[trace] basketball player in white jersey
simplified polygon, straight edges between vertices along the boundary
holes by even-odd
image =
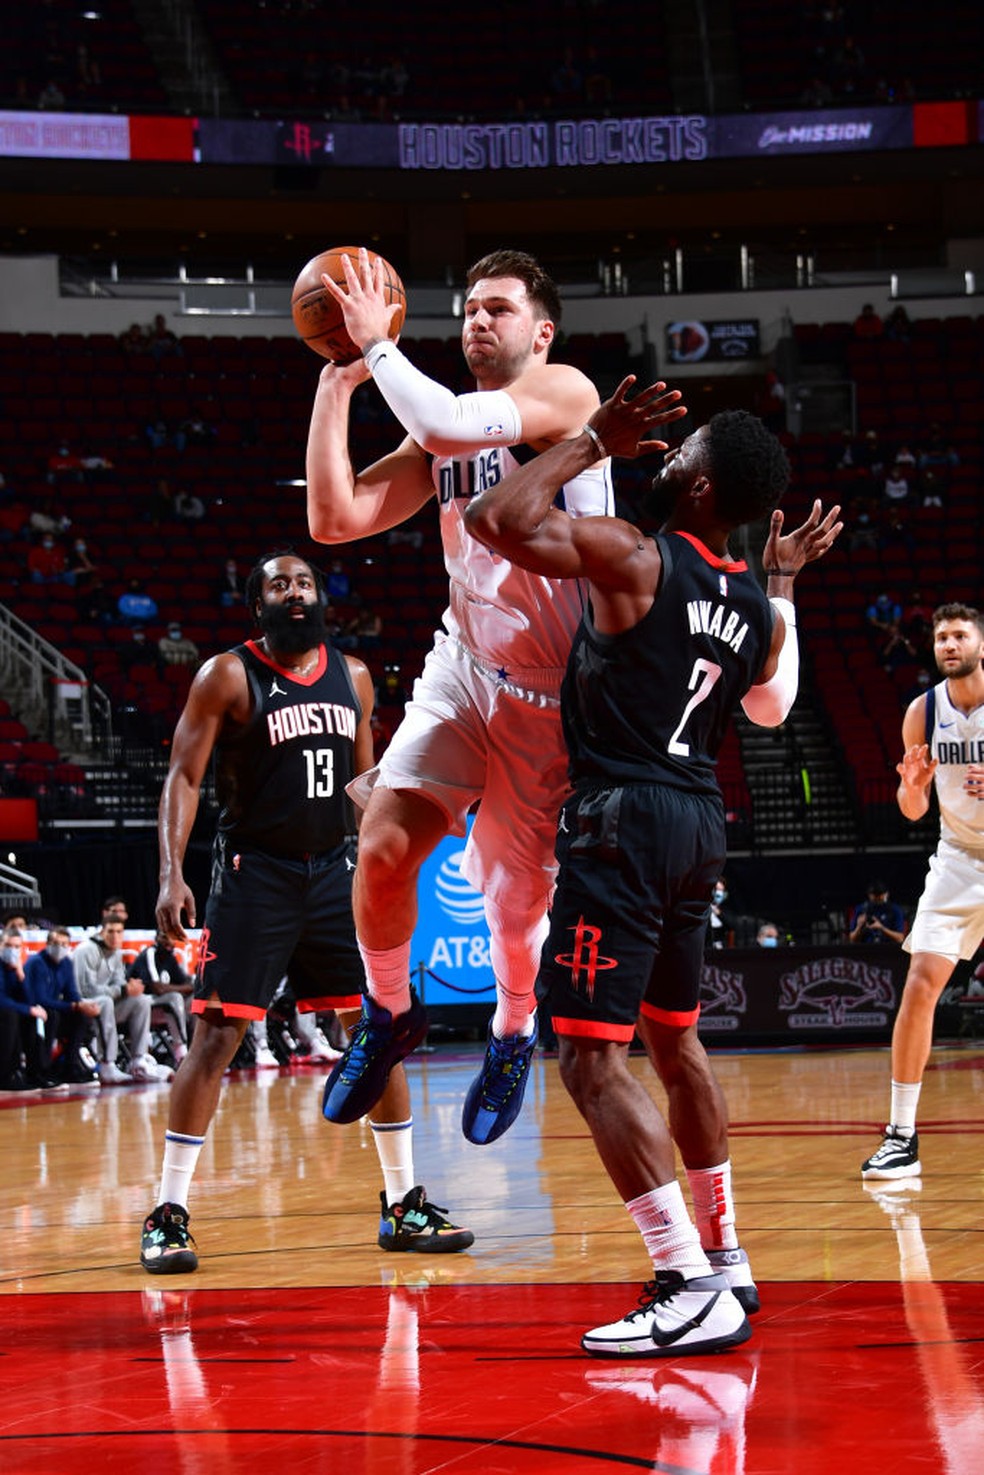
[[[349,367],[328,366],[322,371],[311,421],[307,458],[308,516],[312,537],[326,543],[349,542],[403,522],[436,493],[451,594],[443,624],[394,740],[354,797],[366,800],[353,905],[370,995],[348,1051],[328,1079],[324,1110],[329,1121],[355,1121],[376,1101],[391,1066],[417,1046],[426,1030],[424,1011],[410,990],[410,947],[417,914],[416,888],[420,866],[446,834],[465,834],[467,814],[481,800],[461,869],[484,898],[498,995],[483,1069],[466,1096],[462,1130],[473,1143],[492,1142],[518,1115],[536,1037],[534,986],[554,875],[553,832],[568,780],[559,715],[559,687],[583,602],[579,585],[529,574],[481,547],[464,529],[463,514],[470,497],[540,450],[578,433],[599,402],[595,388],[578,369],[547,362],[561,308],[555,286],[531,256],[503,250],[476,263],[469,274],[461,346],[479,391],[456,396],[419,372],[387,337],[392,311],[364,253],[357,270],[346,258],[347,291],[323,279],[343,309],[346,329],[364,357]],[[351,392],[370,375],[408,434],[396,450],[361,472],[353,472],[346,444]],[[614,510],[608,460],[574,478],[561,490],[565,508],[575,515],[600,515]]]
[[[923,1074],[931,1052],[934,1010],[958,960],[972,958],[984,936],[984,614],[961,603],[940,606],[933,614],[934,654],[942,680],[910,703],[902,724],[904,755],[897,767],[900,778],[896,801],[906,818],[919,821],[928,811],[931,784],[935,784],[940,813],[940,835],[910,933],[902,945],[912,956],[892,1037],[892,1076],[890,1117],[881,1146],[861,1165],[864,1179],[914,1178],[921,1173],[916,1116]]]

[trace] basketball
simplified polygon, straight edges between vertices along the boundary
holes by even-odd
[[[294,325],[300,337],[314,352],[339,365],[351,364],[360,357],[360,350],[348,336],[340,307],[323,286],[321,278],[324,273],[345,289],[343,258],[348,256],[358,270],[359,247],[343,246],[320,253],[309,261],[298,275],[292,291],[291,306]],[[395,339],[403,326],[406,312],[406,293],[400,277],[389,263],[369,249],[370,266],[378,259],[382,260],[386,302],[400,306],[390,327],[390,336]]]

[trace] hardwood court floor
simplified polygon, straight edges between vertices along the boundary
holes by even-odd
[[[322,1071],[249,1072],[228,1080],[190,1202],[202,1266],[196,1276],[149,1278],[135,1261],[140,1219],[155,1197],[168,1087],[138,1086],[71,1097],[1,1098],[0,1468],[12,1475],[132,1470],[202,1475],[285,1461],[293,1472],[368,1471],[380,1475],[641,1469],[700,1475],[896,1471],[971,1472],[984,1467],[984,1129],[980,1109],[984,1054],[976,1046],[935,1052],[921,1104],[922,1182],[874,1193],[862,1187],[858,1165],[877,1142],[887,1105],[888,1051],[714,1055],[730,1103],[740,1231],[763,1296],[751,1341],[728,1355],[650,1361],[595,1361],[579,1351],[582,1330],[628,1311],[649,1269],[640,1242],[561,1086],[555,1059],[538,1056],[521,1120],[497,1145],[475,1149],[460,1136],[459,1107],[478,1052],[447,1047],[412,1060],[417,1176],[431,1197],[477,1233],[474,1249],[460,1256],[387,1255],[375,1246],[379,1177],[366,1127],[333,1128],[320,1118]]]

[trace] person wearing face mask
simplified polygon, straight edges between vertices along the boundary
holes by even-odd
[[[67,559],[64,549],[56,540],[53,534],[45,533],[39,542],[30,549],[27,558],[27,566],[33,582],[40,583],[56,582],[62,578],[67,567]]]
[[[25,982],[20,964],[22,935],[18,928],[6,926],[0,936],[0,1091],[32,1090],[43,1084],[40,1074],[39,1031],[43,1029],[47,1016],[42,1006],[34,1002]]]
[[[727,907],[728,892],[725,879],[722,875],[715,883],[712,891],[706,942],[707,950],[720,950],[735,945],[736,918],[732,909]]]
[[[25,983],[30,995],[46,1011],[43,1072],[71,1084],[87,1084],[98,1080],[96,1064],[87,1044],[94,1028],[93,1021],[99,1014],[99,1003],[94,999],[82,999],[77,986],[71,959],[70,936],[66,928],[54,927],[49,930],[45,948],[33,954],[24,965]],[[60,1048],[54,1061],[56,1042]]]
[[[757,945],[764,948],[775,948],[779,946],[779,934],[776,925],[770,922],[764,922],[759,928],[756,938]]]

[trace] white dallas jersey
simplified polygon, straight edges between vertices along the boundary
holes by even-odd
[[[928,691],[926,698],[926,740],[937,763],[934,779],[941,817],[941,836],[966,849],[984,851],[984,803],[964,789],[968,765],[984,763],[984,706],[979,706],[966,715],[955,707],[949,697],[946,679]]]
[[[467,532],[463,515],[470,497],[498,483],[511,471],[536,455],[527,445],[500,446],[480,449],[459,457],[433,457],[432,474],[439,502],[445,562],[450,580],[450,604],[443,617],[448,633],[504,680],[539,689],[558,689],[587,596],[578,579],[552,579],[524,570],[486,548]],[[573,516],[612,514],[614,507],[610,463],[606,461],[585,471],[563,486],[555,503]]]

